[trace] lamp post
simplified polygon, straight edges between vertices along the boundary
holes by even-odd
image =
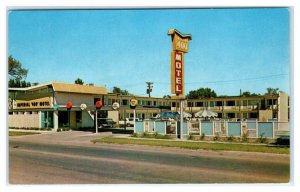
[[[68,113],[68,126],[70,130],[70,112],[72,107],[72,103],[71,102],[68,102],[67,101],[66,106]]]
[[[138,103],[139,102],[135,99],[131,99],[130,102],[130,108],[133,109],[134,117],[133,122],[134,120],[134,131],[135,133],[135,129],[136,125],[135,127],[136,121],[135,123],[136,119],[136,110],[135,109]]]
[[[96,133],[98,133],[98,109],[99,111],[102,107],[103,106],[102,101],[97,101],[95,105],[96,107],[95,116],[96,114],[95,121],[96,121],[95,124]]]

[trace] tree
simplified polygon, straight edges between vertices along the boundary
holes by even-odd
[[[8,73],[11,77],[9,78],[15,79],[22,80],[20,79],[25,79],[27,77],[28,69],[26,69],[22,68],[22,66],[21,62],[15,59],[10,55],[8,59]]]
[[[126,89],[124,90],[120,89],[122,88],[117,87],[113,87],[113,93],[121,94],[122,95],[133,95],[129,93]]]
[[[279,88],[273,88],[269,87],[268,89],[267,87],[267,93],[265,94],[274,95],[278,94],[279,90]]]
[[[164,95],[163,98],[166,99],[171,99],[171,96],[169,95]]]
[[[26,82],[25,80],[22,81],[18,79],[9,79],[8,87],[20,88],[21,87],[30,87],[31,85],[31,83],[30,82]]]
[[[10,55],[8,59],[8,70],[9,78],[8,87],[14,87],[18,88],[23,87],[30,87],[31,85],[31,83],[25,81],[26,78],[28,73],[28,69],[26,69],[22,68],[22,66],[21,62],[15,59]]]
[[[258,96],[259,94],[248,92],[250,91],[246,91],[242,93],[241,96],[249,97],[250,96]]]
[[[217,94],[214,92],[215,91],[209,88],[198,88],[200,89],[190,91],[186,96],[188,99],[193,99],[206,98],[217,97]]]
[[[77,78],[74,83],[76,84],[83,85],[85,83],[81,80],[83,79]]]

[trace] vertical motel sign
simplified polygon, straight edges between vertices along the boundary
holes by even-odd
[[[192,39],[191,35],[189,34],[183,34],[178,31],[179,30],[173,29],[168,30],[168,35],[171,35],[172,39],[172,43],[171,62],[171,93],[181,97],[184,97],[184,53],[188,53],[188,41]]]

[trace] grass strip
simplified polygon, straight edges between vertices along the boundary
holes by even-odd
[[[154,146],[175,147],[189,149],[193,149],[198,150],[196,149],[211,150],[217,150],[233,151],[256,152],[272,153],[281,154],[289,154],[290,152],[290,148],[288,147],[271,146],[257,145],[232,144],[216,143],[193,142],[183,141],[171,141],[153,140],[135,139],[119,138],[107,137],[105,138],[97,139],[90,141],[94,143],[100,142],[98,143],[107,143],[124,144],[147,145]]]
[[[13,131],[9,131],[9,136],[17,136],[28,135],[39,134],[41,133],[33,132],[25,132]]]

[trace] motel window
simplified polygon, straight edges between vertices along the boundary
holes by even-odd
[[[76,111],[76,123],[80,123],[82,118],[82,112],[80,111]]]
[[[232,101],[227,101],[227,106],[235,106],[235,101],[231,100]]]
[[[216,101],[216,106],[222,106],[222,101]]]
[[[193,107],[193,102],[189,102],[187,103],[188,107]]]
[[[122,105],[128,105],[128,100],[124,99],[122,101]]]
[[[103,101],[103,105],[106,106],[107,104],[107,97],[104,97]]]
[[[172,102],[172,107],[176,107],[176,102]]]
[[[257,105],[258,103],[258,101],[256,100],[249,100],[248,103],[248,105]]]
[[[273,118],[276,119],[277,117],[277,112],[274,112],[273,114]]]
[[[243,100],[242,103],[243,106],[247,106],[247,100]]]
[[[108,105],[112,105],[112,99],[108,99]]]
[[[214,103],[215,105],[214,101],[210,101],[210,107],[214,107]]]
[[[258,117],[257,113],[249,113],[249,118],[257,118]]]
[[[142,101],[142,105],[145,105],[145,101],[143,99]]]
[[[196,102],[196,107],[203,107],[203,102]]]
[[[218,118],[222,118],[222,116],[223,118],[222,113],[218,113]]]
[[[227,113],[227,117],[230,118],[235,118],[235,113]]]
[[[155,101],[153,101],[153,106],[156,106],[157,102]]]
[[[147,105],[149,106],[153,103],[151,101],[147,101]]]
[[[204,102],[206,108],[207,106],[208,108],[208,102]]]
[[[140,100],[138,100],[138,105],[142,105],[142,101]]]
[[[12,115],[13,115],[13,112],[10,112],[7,114]]]
[[[272,99],[268,99],[268,101],[267,99],[268,105],[273,105],[273,100]]]

